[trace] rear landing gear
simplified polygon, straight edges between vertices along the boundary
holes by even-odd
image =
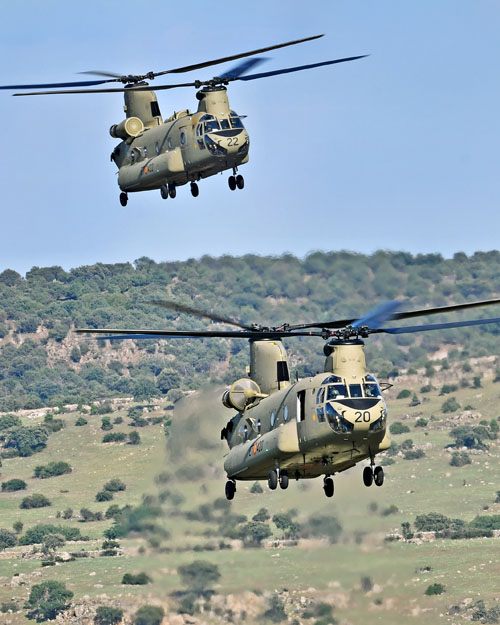
[[[382,486],[384,482],[384,471],[382,467],[377,465],[373,470],[371,466],[369,467],[365,467],[363,471],[363,482],[368,488],[374,482],[376,486]]]
[[[374,472],[374,479],[375,485],[380,486],[384,483],[384,471],[382,467],[380,466],[376,466]]]
[[[373,472],[372,468],[367,466],[363,470],[363,482],[366,487],[368,487],[372,485],[373,481]]]
[[[277,488],[278,480],[277,472],[275,470],[271,470],[268,474],[268,485],[270,490],[274,490]]]
[[[168,187],[168,191],[170,198],[174,199],[176,196],[176,188],[175,184],[169,184]]]
[[[160,188],[160,192],[162,199],[166,200],[169,196],[169,190],[167,185],[165,184],[163,184]]]
[[[279,481],[280,487],[280,488],[284,490],[288,488],[289,482],[289,478],[288,474],[286,470],[282,470],[284,471],[280,471]]]
[[[199,188],[196,182],[191,182],[190,189],[191,187],[191,193],[193,197],[198,197],[199,193]]]
[[[128,201],[128,194],[125,192],[121,192],[119,198],[121,206],[125,207],[127,205]]]
[[[334,483],[332,478],[330,477],[325,477],[324,479],[324,483],[323,487],[326,497],[332,497],[334,494]]]
[[[225,487],[225,491],[226,499],[231,501],[234,497],[236,490],[236,485],[234,481],[227,481]]]

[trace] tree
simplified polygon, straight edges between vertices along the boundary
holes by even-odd
[[[144,572],[140,572],[142,573],[134,574],[128,573],[124,574],[121,583],[127,585],[145,585],[152,582],[151,577]]]
[[[21,533],[24,526],[22,522],[18,520],[13,523],[13,528],[16,534],[20,534]]]
[[[32,587],[30,593],[29,597],[24,607],[29,610],[27,616],[31,619],[35,619],[39,622],[51,619],[55,619],[57,615],[68,607],[69,603],[73,596],[73,592],[68,591],[64,583],[53,580],[48,580]]]
[[[6,529],[0,527],[0,551],[5,549],[17,545],[18,540],[16,535],[12,532]]]
[[[182,584],[187,587],[190,591],[199,592],[203,592],[217,582],[220,577],[218,566],[207,561],[198,560],[189,564],[178,567],[177,571],[181,579]]]
[[[261,508],[252,518],[253,521],[262,522],[268,521],[271,518],[269,513],[267,509],[265,508]]]
[[[145,605],[138,609],[133,618],[134,625],[160,625],[163,620],[165,613],[163,608],[159,606]]]
[[[162,394],[166,395],[171,389],[175,389],[180,387],[182,382],[181,377],[178,372],[174,369],[164,369],[158,376],[156,382],[158,387],[162,393]]]
[[[42,494],[33,494],[33,495],[26,497],[21,501],[20,508],[25,509],[38,508],[47,507],[52,505],[49,499]]]
[[[95,497],[96,502],[98,502],[109,501],[113,499],[113,493],[105,490],[98,492]]]
[[[126,486],[124,482],[117,478],[113,478],[115,479],[110,480],[104,485],[103,490],[111,492],[115,492],[122,491],[126,490]]]
[[[60,534],[47,534],[44,538],[42,544],[42,553],[49,558],[53,558],[57,549],[65,545],[65,537]]]
[[[404,424],[400,422],[396,421],[397,422],[392,423],[389,428],[391,434],[396,435],[410,432],[410,431],[409,427]]]
[[[263,618],[275,623],[281,622],[287,619],[287,615],[284,609],[284,605],[283,601],[279,596],[275,594],[270,598],[268,609],[262,614]]]
[[[342,531],[342,526],[336,518],[332,516],[311,516],[308,520],[304,528],[303,534],[307,537],[309,536],[318,537],[323,537],[327,538],[332,545],[337,542]]]
[[[128,444],[133,445],[137,445],[141,443],[141,439],[139,434],[136,430],[132,430],[134,431],[129,432],[128,437],[129,439]]]
[[[3,482],[1,486],[2,491],[11,492],[22,490],[25,490],[27,486],[26,482],[20,479],[15,478],[7,481],[8,482]]]
[[[94,625],[117,625],[122,622],[123,616],[123,610],[120,608],[109,606],[99,606],[96,611],[96,614],[94,620]]]
[[[425,594],[430,596],[433,595],[437,595],[441,594],[445,592],[445,587],[443,584],[439,583],[434,583],[429,585],[425,591]]]
[[[44,449],[49,435],[46,428],[42,426],[27,427],[21,426],[10,431],[5,444],[5,448],[13,448],[17,450],[20,456],[29,456]]]
[[[461,467],[471,463],[470,456],[465,452],[453,452],[452,456],[449,463],[452,466]]]
[[[460,405],[457,401],[455,397],[450,397],[442,404],[441,409],[443,413],[447,413],[456,412],[460,409]]]

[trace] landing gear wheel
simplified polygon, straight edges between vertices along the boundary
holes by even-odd
[[[382,467],[381,466],[377,466],[374,471],[374,481],[377,486],[382,486],[384,482],[384,471]]]
[[[277,474],[275,470],[271,470],[268,475],[268,485],[271,490],[275,490],[277,488],[278,480]]]
[[[169,191],[168,186],[164,184],[160,188],[160,192],[162,199],[166,200],[169,196]]]
[[[169,184],[168,189],[170,198],[172,198],[172,199],[176,197],[176,186],[173,184]]]
[[[128,197],[127,193],[123,192],[121,192],[119,197],[120,203],[124,208],[127,205],[128,201]]]
[[[363,481],[364,485],[368,487],[372,485],[373,481],[373,472],[371,467],[368,466],[364,468],[363,473]]]
[[[244,188],[244,179],[242,175],[237,175],[236,178],[236,185],[240,190]]]
[[[289,477],[287,471],[281,471],[279,480],[280,488],[284,490],[288,488],[289,482]]]
[[[235,483],[231,481],[227,481],[225,487],[225,495],[227,500],[232,500],[234,497],[236,491],[236,487]]]
[[[324,483],[323,488],[326,496],[330,498],[334,495],[334,483],[332,478],[330,477],[325,477],[324,479]]]
[[[228,179],[228,184],[230,189],[233,191],[236,189],[237,184],[236,179],[234,176],[230,176]]]
[[[196,182],[191,182],[191,186],[190,184],[191,189],[191,193],[193,197],[198,197],[199,193],[199,188]]]

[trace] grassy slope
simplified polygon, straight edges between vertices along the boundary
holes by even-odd
[[[231,509],[251,517],[260,507],[266,507],[273,513],[297,507],[300,521],[314,514],[332,514],[340,518],[345,531],[340,544],[324,547],[204,552],[176,551],[179,547],[207,542],[201,534],[208,526],[169,515],[168,505],[164,522],[173,538],[164,545],[174,549],[169,553],[148,552],[141,555],[135,550],[141,539],[121,540],[128,553],[124,558],[84,559],[41,570],[39,560],[0,560],[0,575],[10,577],[15,572],[41,571],[38,580],[54,578],[65,582],[77,598],[86,595],[129,596],[162,597],[181,586],[175,571],[179,564],[202,558],[218,564],[222,575],[218,589],[222,593],[239,593],[246,589],[263,591],[283,588],[312,594],[316,592],[340,605],[337,616],[353,624],[366,622],[367,611],[372,622],[401,623],[401,614],[412,616],[420,624],[434,623],[449,605],[470,597],[493,604],[500,572],[500,558],[495,540],[443,541],[419,545],[382,543],[381,536],[418,514],[435,511],[467,520],[481,513],[500,513],[500,504],[493,503],[499,485],[496,476],[500,447],[494,441],[489,455],[472,455],[473,464],[461,468],[449,467],[449,454],[442,448],[450,441],[440,408],[444,398],[436,392],[428,395],[429,401],[415,408],[408,407],[408,400],[391,400],[389,407],[392,422],[418,412],[438,418],[427,431],[414,428],[415,415],[404,419],[412,432],[395,437],[396,442],[411,437],[416,444],[428,445],[425,459],[411,461],[400,459],[386,469],[387,479],[382,489],[363,487],[360,466],[336,478],[336,497],[330,501],[323,496],[320,479],[304,484],[292,482],[289,490],[250,495],[250,484],[240,485]],[[2,481],[18,476],[28,482],[28,492],[43,492],[54,502],[51,508],[23,511],[17,507],[24,493],[0,493],[0,527],[9,527],[18,518],[27,526],[42,521],[78,525],[82,532],[98,540],[110,522],[85,523],[55,519],[55,511],[70,507],[76,512],[83,506],[103,511],[112,503],[138,503],[144,493],[158,492],[152,477],[165,468],[172,474],[180,467],[198,465],[207,467],[199,481],[179,481],[174,478],[166,485],[187,497],[181,509],[188,510],[223,495],[224,478],[221,471],[223,448],[217,440],[219,428],[229,413],[220,407],[218,393],[207,393],[203,403],[198,395],[186,400],[176,409],[170,450],[165,461],[163,431],[159,425],[139,429],[143,443],[137,447],[121,444],[101,445],[100,417],[89,417],[89,426],[74,427],[75,415],[66,416],[67,428],[51,436],[47,449],[31,458],[6,460],[2,469]],[[488,420],[495,416],[500,385],[485,380],[482,390],[463,389],[453,393],[461,405],[471,404]],[[74,468],[73,474],[44,480],[32,479],[33,467],[51,460],[67,460]],[[127,485],[127,491],[116,494],[113,502],[95,503],[94,495],[111,477],[120,477]],[[155,583],[146,587],[121,586],[123,572],[145,570],[153,576]],[[29,588],[0,585],[0,602],[13,597],[26,598]],[[424,597],[425,587],[436,580],[446,584],[447,593],[436,597]],[[380,588],[366,595],[359,590],[360,577],[369,575]],[[399,513],[384,517],[379,512],[394,503]],[[20,614],[11,617],[13,625],[29,622]],[[357,532],[366,533],[360,545],[354,541]],[[122,423],[113,431],[127,431],[131,428]],[[378,503],[378,512],[369,511],[370,502]],[[428,574],[417,569],[429,565],[433,568]],[[445,617],[441,620],[457,622],[457,617]],[[399,388],[413,388],[406,380]],[[380,607],[373,604],[376,597],[382,600]]]

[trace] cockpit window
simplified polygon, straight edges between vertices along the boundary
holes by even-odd
[[[376,380],[374,376],[370,374],[367,374],[365,377],[366,381],[376,382]]]
[[[209,121],[205,121],[205,131],[206,133],[211,132],[217,130],[219,130],[219,124],[217,120],[213,120]]]
[[[334,375],[331,375],[322,382],[323,386],[325,384],[339,383],[342,383],[342,378],[339,377]]]
[[[222,129],[229,129],[230,127],[229,120],[227,119],[221,119],[220,121],[220,125]]]
[[[327,400],[334,400],[338,398],[343,398],[347,397],[347,390],[345,384],[336,384],[328,386],[327,395]]]
[[[359,384],[353,384],[349,385],[350,394],[351,398],[359,398],[363,397],[361,385]]]
[[[363,385],[364,393],[365,397],[373,398],[380,397],[381,397],[381,392],[377,384],[375,383],[369,383]]]
[[[231,120],[231,124],[233,128],[242,128],[244,127],[242,122],[240,118],[238,117],[231,117],[230,120]]]
[[[322,387],[318,390],[316,401],[317,404],[322,404],[324,401],[324,397],[325,389],[326,388]]]

